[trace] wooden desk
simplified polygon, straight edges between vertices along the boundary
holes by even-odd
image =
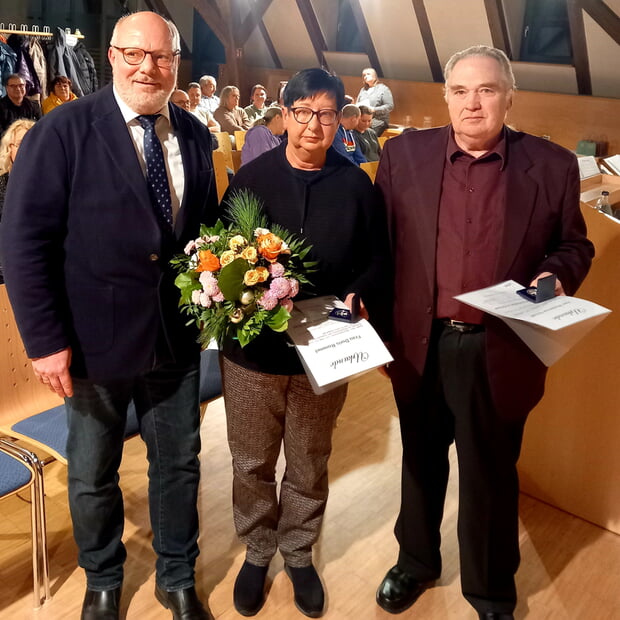
[[[582,201],[582,208],[588,229],[588,235],[595,245],[596,255],[590,272],[577,295],[612,309],[612,313],[549,370],[544,398],[531,414],[527,424],[519,467],[522,491],[620,535],[620,381],[617,376],[620,361],[620,224],[601,214]],[[593,204],[604,188],[610,190],[610,202],[620,202],[620,177],[603,175],[582,182],[582,198]]]

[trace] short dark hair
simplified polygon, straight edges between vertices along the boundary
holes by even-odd
[[[309,68],[301,71],[296,74],[288,81],[283,94],[283,103],[288,108],[292,107],[295,101],[315,96],[320,93],[325,93],[334,97],[336,101],[336,109],[339,110],[343,107],[345,100],[344,85],[340,78],[321,68]]]
[[[51,94],[54,90],[54,89],[57,84],[68,84],[68,85],[71,90],[72,86],[72,82],[68,77],[59,75],[53,78],[49,85],[49,91]]]

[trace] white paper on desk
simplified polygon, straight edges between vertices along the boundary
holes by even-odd
[[[594,156],[578,156],[578,163],[580,175],[581,180],[600,174],[600,171],[598,165]]]
[[[524,287],[513,281],[507,281],[493,286],[454,297],[458,300],[499,318],[506,322],[540,359],[545,365],[550,366],[559,359],[612,311],[587,300],[566,296],[559,296],[537,304],[522,298],[516,292]]]
[[[391,361],[391,356],[378,335],[368,321],[361,319],[354,323],[341,322],[328,318],[329,311],[335,307],[347,307],[333,295],[296,302],[289,323],[287,333],[295,345],[314,391],[319,395],[357,376]]]

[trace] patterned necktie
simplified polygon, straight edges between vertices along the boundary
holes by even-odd
[[[160,141],[155,132],[155,123],[160,114],[154,115],[141,115],[137,117],[144,130],[144,154],[146,163],[148,188],[155,211],[166,230],[171,231],[173,227],[173,222],[170,190],[166,170],[163,151]]]

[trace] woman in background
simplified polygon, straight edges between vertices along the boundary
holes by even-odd
[[[72,83],[70,79],[64,76],[56,76],[52,81],[49,88],[50,90],[49,95],[42,103],[42,108],[43,114],[47,114],[53,109],[64,103],[77,99],[77,97],[72,91]]]
[[[11,169],[21,142],[26,132],[34,125],[35,121],[28,119],[18,119],[9,126],[0,141],[0,222],[1,218],[9,175]],[[4,283],[1,263],[0,265],[0,284]],[[0,250],[0,259],[2,254]]]
[[[284,124],[282,110],[278,107],[272,107],[267,109],[263,116],[255,121],[252,127],[247,131],[244,144],[241,155],[241,164],[243,165],[254,159],[263,153],[277,146],[282,142],[279,136],[283,135],[284,131]]]

